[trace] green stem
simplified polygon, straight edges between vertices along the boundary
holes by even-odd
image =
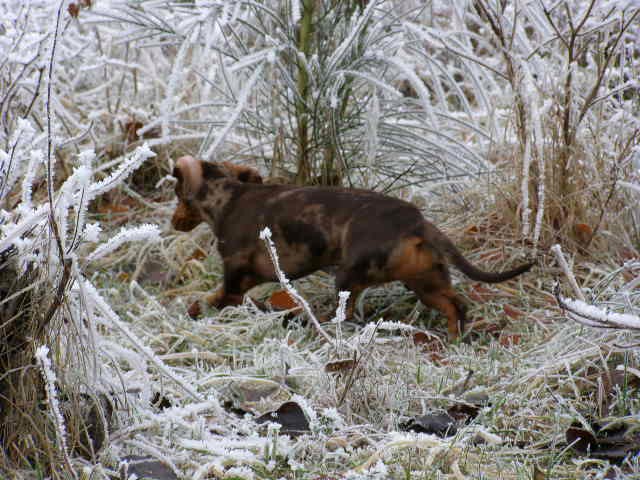
[[[298,59],[298,76],[297,83],[299,99],[296,102],[296,110],[298,137],[298,155],[297,164],[296,183],[303,184],[309,181],[311,174],[311,165],[309,151],[309,123],[307,106],[310,99],[309,77],[306,68],[300,59]],[[312,44],[314,7],[313,0],[305,0],[302,2],[303,8],[303,13],[299,30],[298,45],[298,50],[304,55],[305,59],[309,59]]]

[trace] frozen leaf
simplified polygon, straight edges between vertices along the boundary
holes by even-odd
[[[325,443],[325,448],[331,452],[335,451],[339,449],[346,449],[349,445],[347,439],[342,437],[333,437],[328,439]]]
[[[574,225],[574,233],[579,243],[586,244],[590,240],[593,235],[593,231],[591,227],[587,224],[583,223],[578,223]]]
[[[565,434],[566,440],[568,444],[572,444],[572,448],[582,453],[586,453],[587,451],[592,450],[597,445],[595,436],[589,431],[584,428],[580,422],[574,422],[571,427],[568,428]]]
[[[274,381],[257,379],[234,380],[229,386],[230,392],[234,401],[234,405],[245,411],[252,412],[263,412],[268,409],[280,405],[290,399],[290,393],[285,390],[280,384]]]
[[[256,423],[261,424],[270,422],[279,424],[282,427],[280,431],[285,434],[299,435],[309,430],[308,422],[303,412],[299,406],[293,402],[287,402],[275,411],[266,413],[256,419]]]
[[[477,332],[484,333],[497,336],[501,330],[501,328],[498,324],[487,319],[480,319],[473,322],[469,325],[469,330]]]
[[[348,371],[354,368],[356,364],[355,359],[346,359],[333,361],[327,363],[324,368],[326,373],[330,373]]]
[[[77,19],[80,11],[80,7],[75,3],[70,3],[68,6],[68,12],[70,16]]]
[[[416,331],[413,335],[413,341],[414,345],[423,345],[426,347],[428,346],[430,351],[442,351],[443,347],[442,342],[435,336],[426,332],[422,331]]]
[[[414,333],[413,337],[413,341],[415,345],[423,345],[429,342],[430,338],[425,332],[419,331]]]
[[[163,410],[169,408],[173,406],[173,404],[169,398],[165,395],[161,395],[160,392],[155,392],[151,400],[151,405],[158,409]]]
[[[496,292],[482,285],[478,284],[473,284],[468,293],[469,298],[476,302],[485,302],[492,299],[496,297]]]
[[[120,466],[120,472],[121,478],[129,478],[134,475],[140,479],[167,480],[178,480],[178,477],[172,469],[164,463],[152,457],[129,456],[124,458]]]
[[[133,118],[126,122],[123,128],[126,140],[130,143],[135,142],[139,137],[137,131],[144,126],[141,122]]]
[[[443,438],[455,435],[457,431],[456,422],[449,414],[443,412],[439,413],[433,413],[414,417],[401,426],[403,430],[421,433],[434,434]]]
[[[138,140],[143,139],[159,138],[161,134],[161,129],[158,127],[150,127],[144,128],[145,126],[141,121],[131,117],[122,127],[123,133],[127,142],[132,143]]]
[[[461,421],[465,423],[469,422],[477,416],[479,412],[481,407],[470,403],[458,402],[451,406],[447,409],[447,413],[449,416],[457,421]]]
[[[268,422],[279,423],[282,427],[279,432],[293,436],[299,435],[310,431],[309,423],[302,409],[297,403],[289,401],[284,403],[275,411],[267,413],[255,420],[260,424]]]
[[[600,458],[615,461],[621,461],[627,457],[630,453],[640,451],[640,436],[635,430],[636,426],[629,422],[618,420],[607,423],[595,421],[590,425],[591,431],[585,428],[581,423],[576,421],[567,430],[565,435],[568,443],[573,444],[572,448],[578,452],[584,454],[588,453],[592,458]]]
[[[507,304],[504,304],[503,307],[504,313],[510,318],[516,320],[521,318],[524,314],[524,312],[511,305]]]
[[[533,476],[533,480],[546,480],[546,476],[543,471],[539,468],[537,464],[535,465],[534,466],[533,473],[532,478]]]
[[[207,253],[201,248],[197,247],[193,252],[186,260],[186,261],[195,260],[199,261],[204,259],[207,257]]]
[[[272,293],[269,299],[269,305],[276,310],[294,310],[301,311],[301,309],[291,295],[287,291],[283,290],[279,290]]]
[[[112,215],[128,213],[130,209],[127,205],[122,204],[108,203],[103,203],[97,208],[97,212],[101,214],[110,214]]]
[[[478,226],[476,225],[471,225],[465,229],[465,233],[469,235],[476,235],[480,230]]]
[[[280,394],[281,387],[276,382],[257,380],[242,380],[231,383],[230,387],[235,396],[243,402],[257,402]]]
[[[500,345],[507,347],[517,345],[519,345],[521,340],[521,335],[517,334],[514,334],[502,333],[499,338],[499,341]]]

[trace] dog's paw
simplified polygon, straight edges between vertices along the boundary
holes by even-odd
[[[187,311],[188,315],[194,320],[198,318],[202,313],[202,309],[199,301],[195,300],[190,306]]]

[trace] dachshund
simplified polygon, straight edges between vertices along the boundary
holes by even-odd
[[[528,271],[535,262],[526,263],[504,272],[488,272],[480,270],[468,261],[445,234],[424,218],[417,207],[405,201],[368,190],[331,187],[263,184],[260,174],[252,168],[234,165],[228,162],[216,163],[202,161],[187,155],[177,159],[173,174],[177,181],[175,192],[179,201],[171,222],[177,231],[190,231],[202,222],[208,223],[217,237],[224,270],[223,285],[205,300],[217,308],[241,303],[245,292],[259,284],[277,279],[269,254],[258,232],[269,226],[278,253],[281,268],[289,279],[296,279],[328,266],[336,266],[336,290],[351,292],[347,306],[347,317],[352,317],[355,299],[367,287],[392,281],[400,281],[416,294],[424,305],[441,311],[447,318],[449,338],[454,339],[464,333],[466,305],[452,287],[448,264],[450,262],[471,279],[491,283],[503,282]]]

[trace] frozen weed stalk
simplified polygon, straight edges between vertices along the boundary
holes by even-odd
[[[64,419],[60,410],[58,395],[56,387],[56,376],[52,369],[51,362],[49,358],[49,348],[45,344],[36,350],[35,356],[41,370],[46,386],[46,395],[56,432],[58,447],[69,472],[73,473],[74,478],[77,478],[73,469],[69,458],[67,442],[67,436]]]
[[[334,341],[322,327],[319,322],[308,303],[295,289],[286,277],[285,273],[281,270],[275,246],[271,238],[271,230],[266,226],[260,233],[260,237],[265,243],[274,267],[275,271],[280,283],[304,310],[319,334],[324,337],[327,342],[335,349],[336,345]]]

